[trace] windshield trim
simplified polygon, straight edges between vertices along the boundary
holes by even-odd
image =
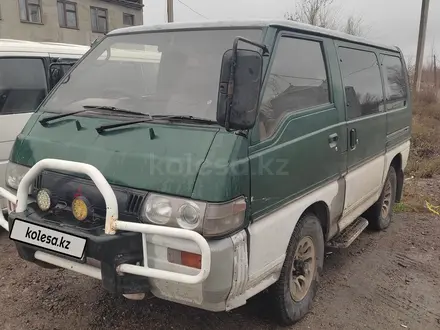
[[[161,28],[160,25],[154,25],[149,29],[145,29],[145,26],[135,26],[122,28],[114,30],[107,34],[104,38],[109,38],[115,36],[158,33],[172,32],[203,31],[209,31],[216,30],[214,31],[229,30],[259,30],[263,32],[270,26],[266,25],[262,25],[250,24],[242,25],[238,24],[234,25],[207,25],[205,26],[201,25],[191,26],[185,27],[179,26],[179,23],[172,23],[176,26],[166,26],[165,28]]]

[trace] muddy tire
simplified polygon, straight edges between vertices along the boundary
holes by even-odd
[[[286,256],[279,279],[270,289],[271,300],[280,324],[284,326],[291,325],[302,319],[310,310],[318,288],[319,278],[323,268],[324,252],[324,240],[322,228],[319,219],[313,214],[305,214],[299,221],[293,233],[289,243]]]
[[[381,193],[380,197],[377,202],[373,205],[366,211],[364,216],[369,222],[369,228],[376,230],[383,230],[389,227],[391,223],[392,218],[396,195],[397,177],[395,169],[391,166],[389,169],[387,177]]]

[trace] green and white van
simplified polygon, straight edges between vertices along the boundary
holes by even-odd
[[[130,27],[113,31],[95,45],[56,86],[29,120],[15,141],[6,175],[7,189],[0,192],[11,202],[8,219],[2,222],[22,259],[47,267],[61,267],[99,279],[107,291],[140,300],[147,294],[175,302],[212,311],[228,311],[245,304],[249,298],[268,288],[282,324],[293,324],[308,312],[317,290],[323,266],[325,246],[346,248],[367,226],[380,231],[390,226],[394,203],[400,200],[410,145],[411,123],[411,100],[405,63],[400,49],[336,32],[288,21],[231,21]]]

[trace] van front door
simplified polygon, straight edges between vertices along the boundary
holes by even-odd
[[[344,209],[344,215],[365,207],[366,202],[370,203],[379,190],[381,186],[384,169],[386,137],[386,114],[384,106],[384,97],[382,83],[377,56],[375,52],[363,47],[356,48],[340,43],[338,49],[340,60],[340,65],[346,100],[346,110],[348,145],[348,172],[346,176],[346,193]]]
[[[253,136],[257,142],[250,149],[252,208],[252,217],[255,219],[270,211],[340,178],[346,168],[345,150],[346,140],[345,122],[340,114],[338,100],[332,93],[339,93],[340,88],[334,88],[336,80],[330,73],[329,67],[338,67],[337,59],[332,40],[303,35],[286,33],[279,37],[264,91],[258,122],[253,132]]]

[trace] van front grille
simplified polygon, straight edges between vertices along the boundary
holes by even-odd
[[[34,190],[37,190],[41,188],[42,186],[42,174],[39,174],[35,180],[34,183]]]
[[[145,197],[146,196],[132,193],[130,193],[125,211],[130,214],[137,215],[139,212],[145,198]]]

